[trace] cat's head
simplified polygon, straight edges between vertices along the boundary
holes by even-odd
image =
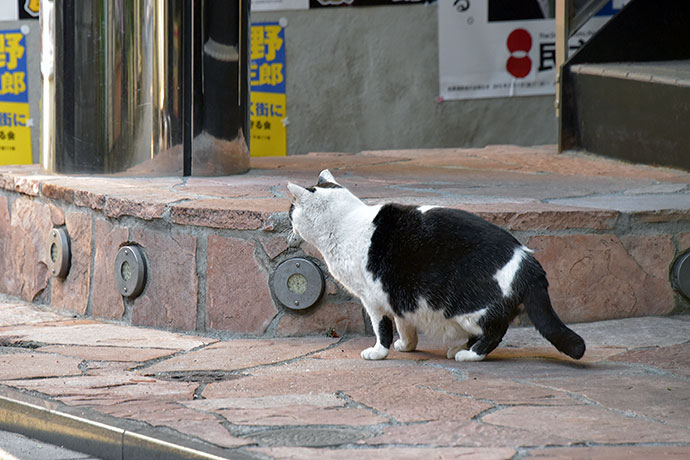
[[[306,188],[289,182],[287,186],[293,197],[293,202],[289,212],[293,230],[305,240],[315,245],[326,235],[333,232],[333,227],[340,224],[341,220],[354,206],[361,205],[361,201],[336,181],[332,174],[326,169],[320,173],[316,185]]]

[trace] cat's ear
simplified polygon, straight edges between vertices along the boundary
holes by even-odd
[[[289,191],[296,199],[300,199],[305,193],[308,193],[308,190],[300,186],[290,182],[286,185]]]
[[[319,175],[317,185],[322,183],[329,182],[334,184],[338,184],[333,176],[328,169],[324,169]]]

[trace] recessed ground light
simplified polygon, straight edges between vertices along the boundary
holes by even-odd
[[[323,293],[324,287],[324,279],[321,270],[312,262],[303,258],[292,258],[281,263],[275,270],[272,282],[273,291],[276,297],[282,304],[291,309],[298,310],[309,308],[317,302]]]
[[[114,272],[115,280],[121,295],[132,298],[137,296],[142,292],[146,278],[146,266],[144,260],[143,253],[138,246],[131,245],[123,247],[118,251],[115,262]]]
[[[65,278],[69,272],[71,259],[70,242],[69,236],[65,228],[53,228],[49,234],[47,247],[49,251],[48,258],[48,268],[53,276],[61,278]]]
[[[673,287],[687,298],[690,298],[690,250],[680,256],[675,262],[671,274],[671,282]]]

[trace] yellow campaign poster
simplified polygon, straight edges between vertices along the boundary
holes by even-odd
[[[31,126],[28,89],[26,37],[21,30],[0,31],[0,165],[21,164],[28,164],[32,163],[31,140]]]
[[[250,83],[250,150],[252,156],[285,156],[287,152],[287,142],[286,127],[287,121],[285,81],[285,38],[284,29],[278,22],[252,23],[250,39],[251,44]]]
[[[30,128],[26,125],[29,118],[29,103],[10,103],[0,102],[0,165],[27,164],[32,164],[31,137],[31,133]]]

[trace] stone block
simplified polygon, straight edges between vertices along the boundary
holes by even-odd
[[[602,406],[557,406],[540,407],[538,413],[534,407],[522,406],[509,407],[484,416],[483,422],[496,426],[527,430],[531,432],[542,433],[552,437],[564,437],[572,443],[589,442],[604,444],[682,442],[688,442],[688,433],[685,427],[658,423],[642,417],[638,418],[628,417],[618,412],[611,411]]]
[[[6,254],[5,259],[5,288],[8,293],[32,301],[47,287],[49,278],[47,263],[48,253],[47,238],[52,226],[52,221],[49,207],[28,197],[19,197],[13,201],[11,213],[9,237],[5,241]]]
[[[151,360],[160,358],[174,354],[175,350],[168,349],[132,347],[122,346],[96,346],[74,345],[50,345],[40,347],[40,351],[44,353],[55,353],[61,355],[73,357],[88,361],[109,362],[140,363]]]
[[[66,404],[74,406],[90,406],[95,408],[101,406],[117,406],[125,403],[137,401],[142,404],[154,401],[179,400],[191,400],[198,384],[193,382],[171,382],[152,379],[144,379],[135,374],[125,372],[106,375],[90,375],[75,377],[66,377],[47,379],[19,380],[13,382],[13,386],[49,395],[60,400]]]
[[[58,206],[49,203],[49,207],[51,215],[51,219],[54,226],[61,226],[65,225],[65,213],[63,209]]]
[[[196,330],[198,280],[196,270],[196,237],[138,228],[133,231],[133,242],[139,245],[144,251],[147,264],[147,281],[143,293],[133,301],[132,324],[167,328],[179,330]]]
[[[326,335],[334,331],[340,336],[351,334],[363,334],[365,330],[362,307],[359,302],[348,302],[344,303],[324,303],[306,312],[294,311],[289,311],[281,318],[275,333],[280,336],[293,336],[317,334]]]
[[[179,355],[146,368],[143,372],[150,376],[158,373],[196,371],[234,371],[254,367],[261,367],[271,364],[294,360],[301,357],[321,351],[336,343],[336,340],[323,337],[304,337],[300,338],[280,339],[237,339],[212,344],[202,349]],[[253,387],[242,386],[246,390]]]
[[[248,438],[232,436],[223,426],[216,416],[181,406],[175,402],[147,401],[138,400],[124,402],[113,405],[105,405],[97,408],[97,410],[115,417],[133,419],[145,422],[153,426],[171,428],[187,435],[194,436],[220,446],[235,447],[251,444],[252,440]]]
[[[572,207],[539,202],[527,201],[529,202],[501,203],[471,203],[460,206],[461,209],[474,213],[485,219],[510,231],[543,229],[550,230],[562,230],[579,228],[601,230],[613,229],[620,214],[618,211]]]
[[[670,293],[669,271],[675,256],[675,252],[672,235],[655,235],[645,236],[630,235],[619,238],[622,244],[642,270],[655,280],[668,287]]]
[[[44,379],[52,377],[59,377],[71,375],[81,375],[81,371],[78,367],[82,359],[55,354],[24,351],[22,350],[15,353],[0,355],[0,379],[6,381],[18,379]]]
[[[41,185],[40,181],[36,178],[31,176],[15,176],[14,181],[14,190],[20,193],[31,196],[38,196],[40,189]]]
[[[569,447],[561,448],[548,447],[535,449],[528,452],[528,457],[521,457],[525,459],[560,460],[615,460],[656,459],[681,460],[687,458],[690,453],[690,449],[686,446],[655,446],[626,445],[622,446]]]
[[[14,179],[13,175],[9,172],[1,172],[0,175],[0,189],[2,189],[10,191],[14,191]]]
[[[83,190],[75,190],[74,205],[85,207],[88,207],[92,209],[100,211],[104,208],[106,201],[106,195],[102,193],[96,193],[91,191]]]
[[[36,307],[35,305],[26,303],[22,301],[7,303],[2,302],[0,310],[1,314],[0,323],[0,327],[16,325],[22,325],[46,323],[52,323],[67,320],[66,317],[51,310],[45,309],[45,307]]]
[[[94,236],[95,240],[94,267],[92,297],[92,312],[94,316],[111,319],[121,319],[124,314],[124,301],[118,289],[114,276],[114,265],[118,250],[128,241],[129,231],[127,227],[116,226],[105,220],[100,219],[95,222]]]
[[[682,209],[681,207],[686,205],[687,200],[687,196],[679,196],[675,198],[680,202],[670,205],[678,207],[675,209],[666,209],[642,211],[632,213],[633,217],[645,223],[653,223],[680,222],[690,220],[690,209]]]
[[[688,233],[680,233],[677,238],[678,244],[678,249],[679,253],[683,253],[689,250],[690,250],[690,232],[686,232]]]
[[[92,223],[90,215],[82,212],[66,213],[65,220],[66,228],[70,239],[71,257],[70,269],[65,279],[54,278],[52,285],[51,304],[58,309],[68,310],[81,315],[85,314],[88,306],[91,274]]]
[[[255,257],[255,241],[211,235],[208,242],[207,268],[206,327],[210,329],[262,335],[277,313],[268,285],[268,274]]]
[[[283,253],[288,247],[288,241],[286,236],[274,236],[267,238],[261,238],[260,241],[266,253],[271,259],[275,259],[279,255]]]
[[[117,218],[123,216],[133,216],[145,220],[149,220],[162,218],[168,205],[164,202],[156,202],[149,199],[129,197],[117,197],[109,196],[103,209],[105,215],[112,218]],[[158,191],[151,191],[154,196]]]
[[[644,247],[656,247],[660,252],[672,254],[670,237],[652,237],[638,236],[625,238],[625,246],[617,236],[610,234],[593,235],[535,236],[530,238],[528,245],[535,250],[535,255],[546,271],[550,284],[549,291],[554,308],[564,322],[583,322],[626,317],[669,314],[673,307],[673,294],[667,280],[660,276],[661,270],[660,261],[667,259],[663,255],[650,257],[642,256]]]
[[[186,405],[199,411],[218,413],[231,423],[238,425],[284,426],[291,425],[374,425],[387,422],[387,419],[375,414],[365,408],[346,407],[346,401],[333,393],[312,393],[306,394],[298,394],[227,399],[189,401]]]
[[[47,198],[57,200],[61,200],[67,203],[73,203],[74,199],[74,190],[72,187],[66,186],[56,183],[44,182],[41,187],[41,195]]]
[[[509,448],[470,448],[456,447],[452,448],[444,447],[413,446],[411,447],[387,447],[383,449],[375,447],[371,448],[334,449],[296,447],[272,447],[252,448],[247,450],[256,451],[276,460],[289,460],[297,458],[304,460],[329,460],[339,458],[346,458],[350,460],[387,460],[394,459],[398,460],[439,459],[488,460],[501,460],[513,458],[516,454],[516,450]],[[654,458],[652,456],[643,458]]]
[[[549,378],[535,381],[537,385],[551,386],[572,395],[582,395],[584,401],[592,401],[597,407],[604,407],[614,413],[623,414],[633,414],[637,418],[656,421],[658,425],[665,426],[687,427],[687,422],[690,418],[690,382],[679,379],[675,376],[653,375],[626,375],[623,371],[615,375],[602,375],[594,379],[590,379],[579,377],[559,379],[555,381]],[[683,369],[687,370],[688,357],[682,351],[678,355],[680,359],[677,363]],[[690,439],[690,429],[685,434]]]
[[[632,350],[614,357],[612,360],[617,361],[641,364],[683,375],[690,378],[690,343],[685,343],[664,347],[656,347],[648,349]]]
[[[289,208],[289,204],[286,200],[276,199],[199,199],[188,202],[171,206],[171,218],[174,223],[185,225],[189,225],[240,230],[251,230],[260,229],[274,212],[286,212]]]
[[[9,208],[9,199],[4,196],[0,196],[0,292],[7,293],[8,289],[6,281],[8,277],[9,271],[7,264],[9,257],[9,252],[11,249],[10,240],[11,242],[11,230]]]
[[[93,347],[136,347],[142,349],[172,350],[172,352],[187,351],[216,341],[202,337],[147,328],[139,328],[81,319],[83,320],[66,320],[59,323],[37,324],[24,324],[0,329],[0,340],[6,343],[19,345],[23,342],[35,342],[58,345]]]

